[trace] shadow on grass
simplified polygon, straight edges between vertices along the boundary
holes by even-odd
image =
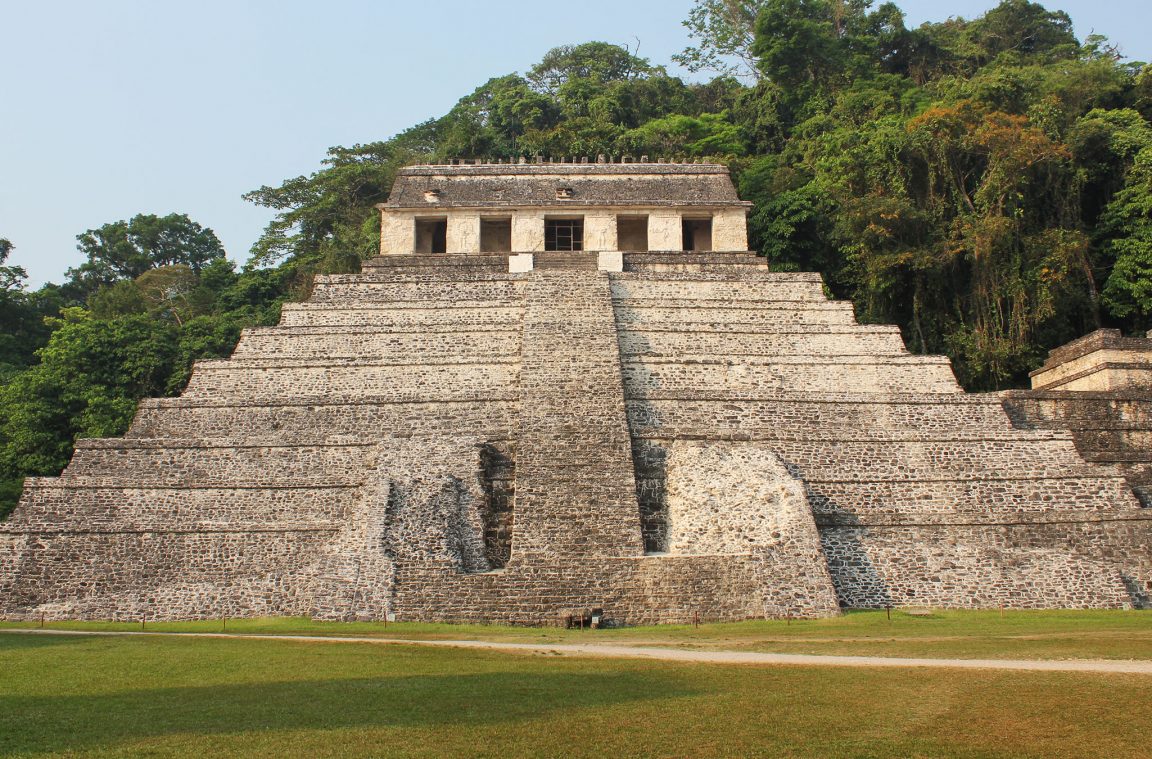
[[[78,636],[32,635],[26,634],[0,634],[0,653],[17,651],[66,646],[79,646],[85,643],[85,638]]]
[[[626,703],[689,696],[699,693],[675,677],[655,672],[625,672],[602,675],[529,669],[525,671],[448,675],[428,675],[237,684],[209,687],[152,688],[113,694],[32,697],[0,693],[0,755],[80,751],[142,739],[179,734],[249,733],[319,729],[409,727],[467,727],[545,717],[557,712],[610,707]]]

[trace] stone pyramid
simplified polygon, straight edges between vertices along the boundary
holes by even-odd
[[[554,624],[598,608],[609,623],[628,624],[835,614],[840,607],[1116,608],[1145,603],[1152,574],[1152,523],[1119,472],[1083,461],[1066,431],[1015,429],[995,396],[965,394],[943,357],[910,355],[895,327],[856,324],[850,304],[827,300],[818,275],[769,272],[764,260],[746,252],[624,252],[608,259],[591,253],[536,251],[531,270],[511,272],[508,253],[387,254],[366,263],[361,274],[318,277],[310,301],[285,306],[280,326],[246,330],[230,360],[200,362],[181,398],[144,400],[125,438],[82,441],[62,477],[29,480],[19,507],[0,527],[0,615],[6,618],[165,619],[283,615],[336,619],[383,619]]]

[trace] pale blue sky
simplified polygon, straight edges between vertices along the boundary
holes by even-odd
[[[492,77],[527,69],[553,46],[596,40],[639,46],[639,54],[665,66],[688,41],[681,23],[693,0],[580,0],[573,2],[460,1],[425,2],[206,0],[178,4],[161,0],[43,1],[0,0],[4,58],[0,73],[0,232],[17,246],[9,262],[27,267],[34,285],[62,279],[64,270],[81,262],[74,237],[85,230],[139,213],[183,212],[217,232],[232,258],[242,262],[271,214],[239,199],[242,192],[316,170],[328,147],[382,139],[423,120],[444,114],[455,101]],[[1080,37],[1095,31],[1106,35],[1131,58],[1152,61],[1152,4],[1147,0],[1054,0],[1044,5],[1069,11]],[[897,0],[913,25],[954,15],[973,17],[996,5],[996,0]]]

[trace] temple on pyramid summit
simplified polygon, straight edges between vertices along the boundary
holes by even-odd
[[[289,615],[334,619],[555,624],[594,613],[607,625],[835,615],[841,608],[1120,608],[1147,605],[1152,586],[1152,518],[1132,489],[1151,469],[1082,450],[1118,409],[1152,420],[1147,392],[1124,399],[1097,393],[1076,431],[1067,426],[1084,406],[1068,388],[1001,395],[963,393],[946,358],[909,354],[896,327],[857,324],[851,304],[829,300],[816,273],[776,273],[748,247],[743,203],[723,165],[603,161],[454,164],[403,168],[381,213],[381,253],[354,275],[318,276],[309,301],[285,306],[279,326],[245,330],[230,360],[199,361],[181,397],[143,401],[125,438],[81,441],[61,477],[29,479],[17,510],[0,527],[0,617],[8,619],[173,619]],[[1064,356],[1083,365],[1086,349]]]

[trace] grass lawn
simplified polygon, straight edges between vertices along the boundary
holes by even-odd
[[[228,620],[226,631],[271,634],[343,635],[422,639],[470,639],[541,643],[612,643],[724,650],[914,657],[1058,659],[1077,658],[1120,659],[1152,659],[1152,611],[1053,611],[1019,612],[939,611],[917,614],[893,610],[891,620],[882,612],[851,612],[832,619],[800,621],[753,621],[740,623],[626,628],[592,631],[464,625],[353,623],[323,623],[301,618]],[[147,623],[147,630],[181,632],[220,632],[225,625],[219,619],[201,622]],[[140,630],[139,623],[48,623],[49,629]],[[0,623],[0,627],[34,627],[38,624]]]
[[[938,670],[720,666],[351,644],[337,646],[289,641],[179,638],[48,638],[0,634],[0,756],[468,756],[491,757],[539,756],[1102,757],[1152,757],[1147,705],[1152,702],[1152,676]]]

